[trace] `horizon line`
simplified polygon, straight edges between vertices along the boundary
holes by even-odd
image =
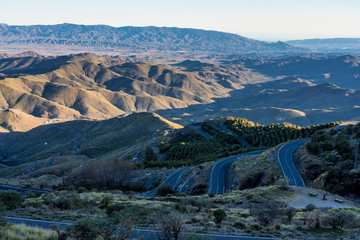
[[[169,28],[186,29],[190,29],[208,31],[225,33],[232,34],[247,38],[256,40],[273,42],[280,41],[285,42],[289,41],[304,40],[313,40],[336,39],[360,39],[360,36],[358,37],[331,36],[321,36],[293,38],[286,37],[282,38],[276,38],[268,36],[268,37],[264,36],[262,37],[259,35],[270,35],[275,34],[273,35],[287,34],[285,33],[267,33],[263,32],[245,33],[241,33],[233,31],[226,31],[222,30],[210,29],[191,27],[168,26],[144,25],[129,25],[117,26],[106,24],[98,23],[100,24],[92,24],[76,23],[66,22],[51,24],[46,24],[42,23],[36,24],[9,24],[4,22],[0,24],[0,25],[11,26],[22,26],[26,27],[33,26],[49,26],[64,25],[69,24],[67,25],[90,26],[105,26],[113,28],[123,28],[127,27],[142,28],[152,27],[157,28]],[[254,36],[248,36],[252,34]]]

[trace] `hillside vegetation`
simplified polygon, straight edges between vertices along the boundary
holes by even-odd
[[[226,118],[219,118],[205,121],[202,123],[190,125],[174,134],[170,140],[159,142],[159,147],[160,153],[167,153],[165,161],[160,161],[156,159],[142,163],[146,167],[173,167],[193,165],[208,161],[213,161],[217,159],[261,148],[266,148],[273,147],[281,143],[300,138],[310,138],[317,130],[326,129],[337,125],[341,122],[334,122],[326,124],[308,127],[301,127],[290,124],[273,124],[266,126],[260,125],[242,118],[235,118],[230,117]]]
[[[360,186],[359,177],[360,176],[359,165],[355,165],[356,147],[356,143],[360,138],[360,124],[355,125],[349,125],[339,130],[321,131],[318,132],[312,136],[310,142],[306,144],[306,150],[310,155],[303,154],[298,161],[304,177],[313,186],[325,189],[331,192],[346,196],[359,198],[360,196],[358,190]]]
[[[325,124],[315,126],[307,127],[302,127],[291,124],[271,124],[267,126],[260,125],[242,118],[226,118],[225,124],[229,129],[239,136],[241,136],[252,145],[255,146],[273,147],[281,143],[300,138],[308,138],[312,136],[316,131],[336,126],[342,123],[340,122],[333,122]]]

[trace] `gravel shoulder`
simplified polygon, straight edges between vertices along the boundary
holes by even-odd
[[[329,207],[334,208],[360,208],[356,204],[341,197],[336,195],[331,194],[323,190],[316,189],[305,187],[300,187],[292,186],[291,189],[295,192],[289,197],[284,197],[282,200],[286,202],[289,206],[297,208],[303,208],[309,204],[314,204],[316,207],[323,208]],[[314,193],[318,196],[310,196],[310,193]],[[322,200],[324,194],[326,194],[326,200]],[[338,202],[334,200],[337,199],[344,202]]]

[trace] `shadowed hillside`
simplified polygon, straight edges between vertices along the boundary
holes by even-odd
[[[0,138],[0,152],[1,162],[8,166],[12,166],[40,160],[45,160],[52,157],[71,156],[75,156],[83,158],[92,158],[106,155],[115,151],[121,150],[141,144],[149,140],[149,135],[161,135],[165,131],[173,131],[171,130],[182,128],[180,125],[170,122],[156,114],[150,113],[136,113],[123,118],[116,118],[100,121],[81,120],[61,123],[44,125],[23,133],[3,133]]]
[[[270,58],[248,59],[244,61],[246,67],[266,75],[273,76],[282,76],[297,77],[309,80],[315,83],[325,83],[330,82],[344,88],[360,89],[360,66],[359,68],[360,58],[354,55],[343,55],[339,56],[337,55],[333,56],[329,55],[330,56],[298,56],[290,57]]]
[[[287,122],[303,126],[315,124],[321,124],[330,121],[342,121],[360,120],[360,110],[359,106],[360,98],[360,91],[358,90],[340,88],[333,84],[327,83],[315,85],[308,81],[299,79],[285,78],[282,80],[274,81],[253,85],[247,85],[242,89],[231,92],[231,97],[218,99],[213,103],[202,105],[194,105],[184,109],[160,110],[157,112],[167,118],[184,125],[196,121],[203,121],[209,118],[227,116],[244,117],[262,124],[270,124],[276,122],[282,123]]]

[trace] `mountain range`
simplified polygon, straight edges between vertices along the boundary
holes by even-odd
[[[12,26],[13,25],[0,24],[0,45],[9,49],[21,49],[25,50],[40,49],[46,49],[51,52],[57,47],[64,52],[67,49],[77,49],[83,51],[108,52],[127,51],[131,54],[143,53],[166,52],[184,52],[222,54],[267,53],[297,53],[306,51],[305,49],[293,46],[283,42],[276,42],[272,43],[246,38],[238,35],[223,32],[195,29],[168,27],[133,27],[129,26],[125,27],[113,27],[105,25],[81,25],[65,23],[66,24],[50,25]]]

